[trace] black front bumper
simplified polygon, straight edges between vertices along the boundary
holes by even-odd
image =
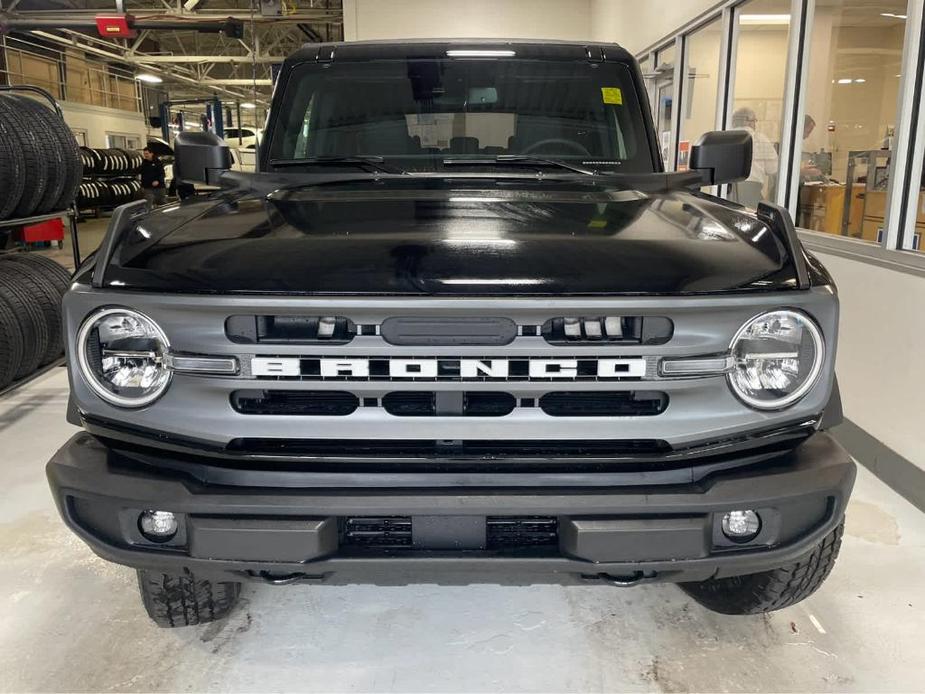
[[[846,453],[827,433],[817,433],[772,462],[719,472],[688,484],[652,484],[644,473],[626,472],[619,484],[590,486],[563,485],[505,486],[501,475],[492,484],[416,488],[364,485],[359,477],[348,487],[305,485],[259,485],[254,470],[216,469],[212,483],[188,474],[164,452],[163,464],[128,465],[122,454],[88,433],[79,433],[54,455],[46,470],[62,519],[103,558],[137,568],[189,570],[215,578],[292,578],[389,584],[419,582],[464,583],[487,581],[502,583],[565,582],[577,576],[622,580],[688,581],[758,572],[786,564],[804,553],[840,523],[855,479],[855,466]],[[401,547],[359,545],[348,541],[344,525],[372,518],[404,519],[412,529],[413,542]],[[486,518],[490,527],[545,518],[556,529],[551,543],[494,545],[485,539]],[[719,527],[724,512],[735,509],[754,509],[762,516],[762,528],[756,539],[741,545],[726,540]],[[177,513],[181,529],[169,543],[157,544],[144,539],[138,528],[138,515],[147,508]]]

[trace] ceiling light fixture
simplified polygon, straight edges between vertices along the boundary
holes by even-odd
[[[158,84],[163,82],[163,79],[159,76],[148,73],[140,73],[135,76],[136,80],[152,84]]]
[[[843,79],[838,79],[838,84],[850,84],[854,81],[850,78],[841,78]]]
[[[247,109],[251,110],[256,109],[256,104],[249,102],[245,102],[240,104],[240,108]]]
[[[879,13],[881,17],[892,18],[903,20],[907,20],[907,15],[903,14],[894,13],[888,12]]]

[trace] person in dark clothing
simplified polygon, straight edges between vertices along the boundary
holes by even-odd
[[[166,186],[164,166],[150,149],[146,148],[142,151],[144,159],[141,166],[141,189],[149,208],[166,204]]]

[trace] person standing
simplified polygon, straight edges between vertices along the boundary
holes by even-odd
[[[143,151],[143,161],[141,167],[141,187],[143,195],[150,209],[157,206],[166,204],[166,193],[165,170],[163,165],[152,150],[146,147]]]
[[[751,170],[748,180],[733,184],[732,196],[735,201],[749,208],[756,208],[760,201],[770,196],[770,183],[777,174],[779,160],[777,151],[767,136],[757,130],[758,119],[756,113],[750,108],[744,107],[736,110],[732,116],[732,128],[748,132],[752,137],[752,163]]]

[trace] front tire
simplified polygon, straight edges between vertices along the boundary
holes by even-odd
[[[214,582],[197,578],[186,569],[181,573],[168,573],[160,571],[137,570],[138,582],[143,604],[150,618],[160,627],[169,628],[207,623],[227,616],[237,602],[241,588],[241,582]]]
[[[775,569],[753,574],[715,579],[701,582],[680,584],[681,589],[703,606],[718,613],[733,615],[750,615],[775,611],[798,603],[816,591],[831,572],[840,548],[844,525],[843,520],[840,525],[809,551],[792,563]]]

